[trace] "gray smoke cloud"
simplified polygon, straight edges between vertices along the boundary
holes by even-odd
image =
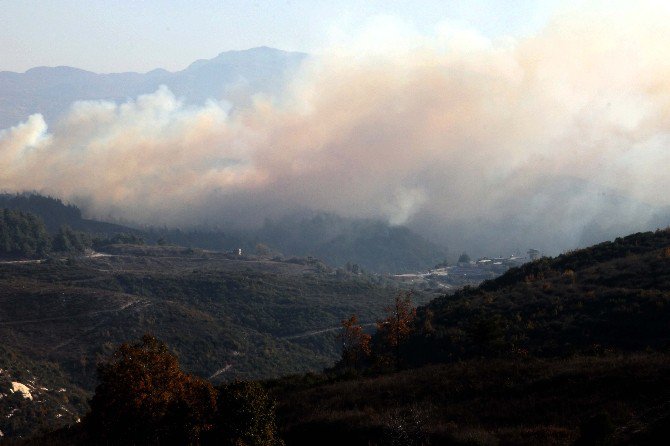
[[[0,188],[7,190],[37,190],[82,203],[89,216],[110,216],[143,223],[183,225],[218,222],[244,225],[297,209],[320,209],[348,216],[382,218],[394,224],[409,224],[457,249],[478,244],[502,250],[534,244],[549,252],[571,248],[600,234],[649,225],[670,202],[670,149],[670,14],[651,7],[612,11],[594,10],[560,15],[535,36],[490,40],[473,31],[445,23],[428,36],[391,19],[378,20],[359,36],[331,47],[308,60],[280,97],[256,96],[249,107],[232,111],[228,103],[212,101],[200,106],[188,106],[165,87],[121,104],[93,100],[74,103],[62,119],[48,126],[40,114],[0,133]]]

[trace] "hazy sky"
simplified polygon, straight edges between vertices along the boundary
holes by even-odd
[[[438,23],[448,19],[467,24],[488,37],[507,35],[523,35],[541,28],[555,11],[577,2],[553,0],[423,0],[419,1],[377,0],[218,0],[153,0],[139,1],[119,0],[112,2],[105,0],[0,0],[0,70],[21,71],[37,66],[69,65],[98,72],[147,71],[158,67],[173,70],[182,69],[196,59],[211,58],[223,51],[264,45],[289,50],[315,51],[341,36],[354,33],[372,18],[381,15],[392,15],[417,28],[418,32],[429,32]]]

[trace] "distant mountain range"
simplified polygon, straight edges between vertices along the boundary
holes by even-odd
[[[283,51],[266,47],[261,47],[242,51],[226,51],[212,59],[196,61],[183,70],[174,73],[159,68],[143,74],[131,72],[123,73],[101,74],[65,66],[32,68],[24,73],[0,71],[0,128],[11,127],[34,113],[42,113],[50,124],[76,100],[105,100],[122,102],[142,94],[155,92],[160,85],[165,85],[178,97],[182,98],[188,103],[201,103],[207,99],[228,100],[235,106],[244,106],[254,93],[275,93],[279,91],[291,74],[308,55],[301,53]]]

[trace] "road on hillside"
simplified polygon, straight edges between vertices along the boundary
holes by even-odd
[[[138,304],[148,304],[149,302],[141,299],[137,299],[121,304],[120,306],[108,309],[91,311],[78,314],[61,316],[34,319],[14,320],[6,320],[4,321],[0,320],[0,326],[29,324],[54,321],[69,320],[76,318],[89,317],[93,317],[109,313],[119,312],[125,310]]]
[[[287,340],[297,339],[307,337],[313,336],[325,333],[332,332],[340,331],[342,328],[341,324],[340,326],[333,327],[305,332],[297,334],[286,336],[280,337],[280,339]],[[361,327],[368,327],[376,325],[374,321],[373,323],[368,323],[360,324]]]

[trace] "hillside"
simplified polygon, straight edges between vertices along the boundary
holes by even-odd
[[[526,351],[533,355],[550,356],[603,351],[637,351],[647,349],[664,349],[670,347],[670,334],[667,323],[670,318],[670,230],[635,234],[551,258],[544,258],[511,270],[497,279],[483,283],[478,289],[465,289],[453,295],[437,299],[419,313],[421,320],[430,320],[431,332],[414,338],[412,361],[418,364],[484,354],[506,355],[518,351]]]
[[[452,364],[434,365],[379,376],[337,380],[311,377],[274,382],[269,384],[280,404],[278,413],[287,445],[408,445],[597,445],[661,445],[668,438],[670,421],[670,407],[667,387],[670,383],[670,358],[667,353],[575,357],[564,359],[487,360],[473,359]]]
[[[289,445],[310,444],[318,439],[324,444],[431,444],[534,445],[601,444],[634,445],[661,444],[669,433],[670,327],[670,229],[639,233],[552,258],[544,258],[511,270],[497,279],[434,300],[419,309],[413,336],[400,347],[405,371],[383,372],[371,365],[355,374],[311,376],[274,381],[269,384],[278,398],[285,437]]]
[[[413,336],[401,346],[403,370],[391,370],[382,364],[381,369],[372,362],[358,369],[332,369],[326,373],[289,376],[263,382],[266,389],[276,398],[279,432],[287,445],[427,445],[434,444],[457,445],[636,445],[663,444],[669,433],[670,408],[667,309],[670,271],[670,229],[651,233],[640,233],[550,259],[544,258],[512,270],[497,279],[433,301],[419,309]],[[77,428],[48,437],[58,444],[77,443],[84,430]],[[138,258],[158,248],[119,247],[120,252],[135,250]],[[373,359],[380,341],[378,333],[373,341]],[[266,264],[263,268],[283,268],[287,266]],[[151,288],[151,280],[144,278],[143,287]]]
[[[34,434],[36,432],[45,432],[79,422],[80,415],[84,412],[87,406],[87,394],[69,380],[56,364],[40,359],[29,359],[13,351],[10,338],[3,338],[3,345],[0,345],[0,424],[0,438],[15,438]]]
[[[230,251],[241,248],[246,252],[254,253],[259,244],[264,245],[275,255],[282,254],[286,257],[316,257],[332,266],[339,267],[355,264],[362,269],[373,272],[411,272],[429,269],[447,258],[447,249],[429,241],[405,227],[393,226],[377,220],[349,219],[332,214],[316,213],[289,216],[275,221],[267,221],[258,229],[236,230],[201,228],[132,227],[83,218],[81,209],[72,204],[66,204],[59,199],[32,193],[17,194],[0,194],[0,207],[30,213],[40,217],[51,234],[58,232],[62,226],[89,233],[93,237],[112,238],[119,234],[126,234],[141,238],[149,243],[162,243],[220,251]]]
[[[241,378],[266,378],[321,370],[334,362],[339,354],[337,333],[340,321],[353,313],[359,314],[366,323],[375,321],[392,298],[398,285],[381,277],[364,274],[339,274],[319,261],[295,258],[284,261],[219,253],[172,246],[109,245],[105,252],[92,255],[27,262],[0,262],[0,347],[11,348],[12,353],[36,364],[47,364],[58,369],[59,387],[92,391],[96,382],[96,364],[123,342],[151,332],[168,343],[188,372],[218,382]],[[82,415],[86,397],[82,397],[72,411],[74,417]],[[7,369],[12,360],[1,358],[0,368]],[[419,294],[417,300],[425,302],[432,296]],[[12,428],[11,432],[27,432],[24,426]]]
[[[0,209],[9,209],[29,213],[41,218],[49,233],[54,234],[63,226],[68,226],[73,229],[87,232],[93,235],[101,235],[108,236],[120,233],[126,233],[141,234],[139,230],[116,224],[97,221],[83,218],[81,210],[73,204],[68,204],[56,198],[33,193],[24,193],[16,194],[2,193],[0,197]]]
[[[377,220],[349,219],[332,214],[318,213],[313,215],[289,217],[275,221],[267,221],[254,237],[286,255],[314,256],[332,265],[343,266],[347,263],[357,264],[364,269],[376,272],[404,272],[430,269],[448,256],[446,248],[434,244],[403,226],[393,226]]]

